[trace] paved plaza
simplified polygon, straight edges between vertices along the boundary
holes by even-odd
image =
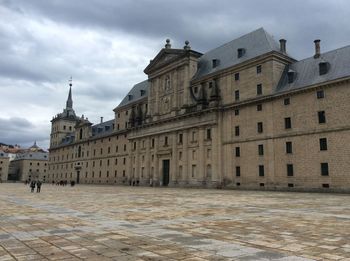
[[[22,184],[0,184],[0,261],[9,260],[139,260],[183,260],[190,261],[213,260],[280,260],[350,260],[350,195],[307,193],[292,193],[248,191],[127,187],[81,185],[73,187],[63,187],[44,184],[40,194],[30,192],[29,187]]]

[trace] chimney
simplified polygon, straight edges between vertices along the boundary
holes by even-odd
[[[315,47],[315,53],[314,57],[315,59],[320,57],[320,41],[322,40],[317,39],[315,41],[314,39]]]
[[[285,39],[281,39],[279,40],[280,44],[280,51],[285,54],[286,52],[286,40]]]
[[[165,49],[166,48],[167,49],[171,49],[170,39],[166,39]]]
[[[103,123],[103,117],[100,117],[100,123]]]

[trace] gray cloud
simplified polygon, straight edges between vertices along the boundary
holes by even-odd
[[[10,141],[15,143],[31,144],[34,139],[49,139],[50,118],[63,110],[68,91],[67,80],[72,74],[74,107],[78,115],[83,114],[93,121],[101,116],[107,119],[113,118],[113,110],[134,84],[147,78],[142,71],[164,45],[165,38],[171,38],[173,48],[182,48],[185,40],[189,40],[193,49],[201,52],[205,52],[262,26],[277,39],[286,37],[288,52],[298,60],[313,55],[313,39],[322,38],[321,47],[322,51],[334,49],[349,44],[348,12],[350,4],[347,0],[328,1],[324,0],[299,0],[289,1],[271,0],[267,1],[253,0],[235,1],[227,0],[211,1],[199,0],[195,1],[181,0],[174,2],[159,0],[122,0],[118,1],[104,0],[62,0],[58,1],[36,0],[0,0],[0,88],[2,107],[0,114],[0,142]],[[27,119],[28,132],[23,131],[25,122],[17,119]]]

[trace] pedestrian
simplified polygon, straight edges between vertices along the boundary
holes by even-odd
[[[31,181],[30,185],[31,189],[32,194],[33,193],[36,185],[35,181]]]
[[[37,181],[36,185],[37,187],[37,193],[40,193],[41,189],[41,185],[42,185],[41,181]]]

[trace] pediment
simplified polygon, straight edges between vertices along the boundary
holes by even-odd
[[[159,68],[163,67],[163,66],[172,62],[178,59],[179,58],[184,57],[182,56],[186,53],[184,50],[180,49],[165,49],[165,48],[161,50],[153,60],[151,60],[149,65],[145,68],[144,72],[147,74],[148,74]]]

